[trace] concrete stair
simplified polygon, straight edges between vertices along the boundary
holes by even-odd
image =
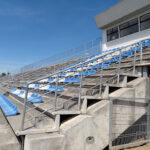
[[[3,113],[0,108],[0,150],[21,150],[21,147],[19,142],[11,127],[8,122]]]
[[[37,107],[30,112],[30,116],[26,116],[29,120],[31,116],[40,114],[41,112],[45,111],[42,116],[35,121],[29,121],[25,126],[25,130],[20,132],[20,124],[22,115],[23,103],[23,99],[11,94],[6,96],[9,99],[19,107],[19,115],[12,117],[7,117],[7,120],[17,136],[20,137],[24,136],[24,150],[47,150],[51,149],[56,150],[58,149],[63,150],[77,150],[81,149],[90,150],[94,148],[94,150],[104,149],[108,146],[109,132],[109,99],[112,97],[136,97],[145,97],[149,96],[149,90],[146,89],[149,88],[150,82],[149,77],[144,77],[143,68],[145,67],[149,68],[150,64],[149,59],[150,57],[149,48],[146,49],[143,49],[143,64],[140,64],[139,57],[140,59],[140,53],[137,53],[137,60],[135,74],[131,71],[125,73],[125,71],[132,67],[132,57],[122,59],[121,65],[120,76],[120,82],[121,83],[117,84],[117,78],[115,78],[109,82],[106,83],[107,80],[115,76],[117,72],[118,64],[112,64],[110,68],[104,69],[103,74],[102,95],[99,94],[100,85],[89,91],[96,83],[99,83],[100,77],[98,73],[96,75],[90,76],[85,77],[83,83],[81,92],[81,109],[79,112],[77,104],[79,94],[79,84],[70,84],[64,88],[64,91],[58,95],[57,101],[56,110],[53,110],[54,98],[54,93],[48,94],[43,96],[43,104],[34,104],[28,103],[28,110]],[[35,89],[35,93],[44,94],[44,92]],[[30,74],[28,71],[26,80],[34,78],[29,78]],[[126,129],[120,129],[120,132],[122,132]],[[42,75],[46,74],[46,70]],[[137,117],[133,122],[139,118]],[[20,82],[22,79],[17,80]],[[98,69],[97,72],[101,72]],[[35,76],[31,73],[35,78]]]

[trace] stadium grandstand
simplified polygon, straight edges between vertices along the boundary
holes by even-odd
[[[47,59],[25,66],[18,72],[12,75],[8,75],[0,79],[0,141],[0,150],[63,150],[106,150],[108,149],[113,150],[126,149],[138,147],[140,150],[145,143],[145,148],[150,149],[148,145],[150,141],[150,0],[124,0],[94,17],[98,28],[103,31],[102,38],[97,38],[86,43],[76,48],[66,51]]]

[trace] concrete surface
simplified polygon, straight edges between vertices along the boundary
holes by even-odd
[[[21,150],[21,148],[17,139],[10,126],[9,125],[2,112],[0,108],[0,150]]]
[[[24,129],[29,129],[27,130],[46,128],[53,128],[54,126],[54,121],[53,119],[49,117],[44,114],[43,114],[38,118],[39,120],[35,127],[34,122],[34,120],[31,120],[27,122],[25,122]],[[21,128],[22,114],[23,104],[21,103],[11,96],[7,96],[7,98],[13,102],[18,108],[18,110],[19,114],[15,116],[7,117],[8,121],[15,132],[16,134],[20,129]],[[26,117],[25,121],[30,119],[34,116],[36,116],[40,114],[40,112],[34,109],[35,110],[30,111],[26,116]],[[28,107],[27,111],[29,109]]]
[[[64,136],[60,134],[54,133],[48,133],[46,134],[41,134],[27,135],[25,138],[25,145],[24,150],[65,150],[64,147]]]
[[[107,146],[108,145],[109,135],[109,101],[107,100],[103,100],[89,107],[87,111],[87,115],[80,115],[62,124],[60,128],[60,133],[55,135],[55,134],[30,135],[27,135],[25,139],[25,150],[30,150],[34,149],[39,150],[58,150],[56,149],[63,150],[90,150],[94,148],[94,150],[101,150]],[[149,92],[150,91],[146,91],[146,87],[147,89],[149,85],[149,79],[147,78],[139,78],[137,79],[132,81],[128,84],[129,88],[122,88],[116,91],[109,95],[109,96],[114,97],[138,97],[142,95],[146,97]],[[119,128],[119,132],[123,132],[127,127],[128,129],[128,125],[123,128]],[[132,111],[133,110],[129,108],[124,110],[125,113]],[[134,109],[135,113],[140,110],[137,107],[137,109]],[[133,122],[137,120],[140,116],[134,118]],[[145,111],[140,109],[141,113],[141,116]],[[119,109],[115,111],[120,111],[120,109]],[[57,141],[56,143],[53,141]],[[40,145],[42,142],[42,146]]]

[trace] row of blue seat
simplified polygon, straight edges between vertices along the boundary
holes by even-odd
[[[77,63],[67,66],[61,69],[66,69],[70,67],[72,67],[76,65],[86,61],[95,57],[99,55],[101,55],[105,53],[112,52],[110,51],[114,51],[124,48],[122,47],[117,47],[119,48],[110,49],[103,52],[100,52],[85,59],[77,62]],[[140,41],[138,44],[137,42],[137,47],[136,51],[140,51],[141,47],[142,46],[142,47],[146,46],[150,46],[150,40],[146,40],[142,42],[142,45],[141,45]],[[135,46],[131,46],[131,51],[129,52],[125,52],[127,51],[122,52],[122,57],[132,56],[133,53],[131,53],[135,50]],[[77,68],[74,68],[69,70],[70,72],[75,71],[77,71]],[[85,66],[88,64],[83,65]],[[93,62],[92,60],[91,62]]]
[[[127,57],[132,56],[135,51],[138,52],[141,50],[141,46],[150,46],[150,40],[147,40],[143,42],[142,45],[139,43],[137,43],[137,46],[131,46],[131,47],[127,52],[126,50],[122,51],[121,56],[122,57]],[[101,63],[97,65],[95,65],[87,69],[88,71],[84,71],[83,74],[84,76],[93,75],[96,73],[95,69],[101,69],[102,67],[102,63]],[[103,66],[104,68],[108,68],[109,67],[111,63],[119,62],[119,55],[115,55],[117,56],[111,56],[113,57],[108,60],[104,61],[104,65]],[[85,61],[92,58],[96,56],[96,55],[94,55],[90,57],[76,63],[72,65],[73,66]],[[77,72],[77,70],[79,68],[71,68],[73,69],[69,69],[68,72]],[[87,65],[90,63],[92,63],[96,61],[98,59],[94,60],[93,60],[89,62],[88,63],[83,65],[83,67],[89,66]],[[67,72],[66,74],[66,72],[59,74],[59,77],[66,77]],[[119,48],[118,48],[110,50],[104,51],[106,52],[115,51],[122,48],[123,47]],[[75,76],[81,76],[81,72],[79,72],[75,74],[73,75]],[[97,54],[97,55],[102,54],[105,52],[101,52]],[[70,66],[68,66],[62,69],[67,69],[67,67],[72,67]],[[51,81],[53,80],[55,79],[51,79]],[[66,81],[67,83],[68,78]],[[90,69],[92,71],[89,71]]]
[[[56,85],[49,85],[37,84],[33,84],[33,85],[31,88],[29,85],[29,88],[42,90],[43,91],[55,92],[56,90]],[[59,89],[56,91],[61,92],[63,91],[63,87],[59,85],[57,88]],[[25,92],[23,91],[23,90],[19,92],[21,93],[17,94],[19,96]],[[21,87],[25,87],[28,85],[26,84],[25,84]],[[10,91],[11,93],[15,93],[16,92]],[[33,97],[33,95],[30,96]],[[17,89],[12,89],[15,90]],[[22,93],[20,92],[24,92]],[[43,87],[40,87],[41,86]],[[38,87],[38,88],[37,89],[37,87]],[[35,95],[34,96],[35,98]],[[37,97],[38,97],[38,96],[37,95]]]
[[[109,68],[111,63],[115,63],[119,62],[120,55],[119,54],[119,53],[114,54],[116,53],[109,54],[109,57],[105,56],[104,59],[103,65],[101,61],[98,61],[99,59],[100,58],[96,56],[99,56],[105,53],[111,52],[115,52],[120,49],[122,49],[121,57],[128,57],[133,55],[135,51],[139,52],[140,51],[142,46],[150,46],[150,40],[147,40],[143,42],[141,46],[141,43],[137,43],[137,45],[132,46],[127,49],[124,49],[123,51],[123,47],[120,47],[115,49],[107,50],[104,52],[100,52],[96,54],[78,62],[72,65],[68,66],[67,66],[61,69],[66,69],[72,66],[74,66],[81,63],[94,58],[95,56],[95,60],[92,60],[87,63],[84,64],[83,67],[87,67],[87,69],[83,71],[83,76],[94,75],[96,74],[96,70],[98,69],[104,68]],[[81,66],[78,67],[70,69],[68,69],[68,71],[59,74],[59,83],[80,83],[81,70]],[[40,87],[40,84],[36,84],[32,87],[30,87],[30,88],[53,92],[56,91],[56,86],[54,85],[48,85],[45,87]],[[56,78],[54,77],[46,80],[43,82],[50,83],[55,82],[56,80]],[[59,85],[58,88],[58,92],[62,92],[64,87]],[[68,77],[68,72],[72,72],[74,74],[70,74]],[[26,87],[26,85],[23,85],[23,87]],[[96,63],[99,62],[101,63]],[[90,65],[88,64],[91,63]],[[80,72],[79,70],[80,67]]]
[[[29,93],[29,96],[28,94],[27,100],[31,102],[32,103],[41,103],[42,101],[42,96],[39,95],[35,93]],[[18,97],[25,98],[25,91],[24,90],[20,90],[15,88],[11,90],[10,93],[11,93],[18,96]]]
[[[44,88],[41,90],[45,91],[50,92],[55,92],[56,90],[56,85],[50,85],[46,88],[42,87]],[[58,93],[59,92],[62,92],[63,91],[63,87],[59,85],[57,88]]]
[[[96,69],[101,69],[102,67],[103,66],[103,68],[109,68],[110,64],[113,63],[119,62],[119,55],[115,55],[117,56],[113,56],[109,59],[104,61],[104,63],[102,66],[102,63],[98,64],[99,65],[94,65],[91,67],[90,67],[85,71],[83,71],[83,76],[93,75],[96,74]],[[121,53],[121,57],[127,57],[132,56],[135,50],[137,51],[137,52],[141,50],[141,46],[139,42],[136,47],[134,46],[131,47],[130,50],[126,51],[124,51]],[[63,72],[65,73],[60,73],[59,76],[60,78],[65,77],[65,79],[60,83],[78,83],[81,81],[79,80],[78,79],[73,77],[71,78],[66,77],[67,73],[68,72]],[[81,70],[80,72],[77,72],[77,70],[77,68],[73,68],[67,71],[70,72],[76,72],[73,76],[81,76]],[[45,82],[50,83],[56,81],[55,78],[50,78]],[[84,64],[84,68],[85,67],[89,64],[88,63],[93,63],[97,60],[93,60],[89,62],[86,64]],[[55,90],[55,88],[50,86],[47,90],[51,91]],[[40,85],[39,84],[35,84],[34,89],[38,89]],[[115,51],[119,49],[120,48],[116,48],[118,49],[108,50],[108,52],[111,51]],[[93,57],[93,56],[88,58],[87,57],[84,61],[88,59]],[[145,45],[147,44],[149,41],[146,43],[143,44]],[[60,91],[62,91],[62,86],[61,89]],[[77,64],[80,62],[75,63]],[[67,68],[66,66],[65,70]]]
[[[5,116],[13,116],[18,114],[18,107],[9,100],[3,95],[0,94],[0,106]]]

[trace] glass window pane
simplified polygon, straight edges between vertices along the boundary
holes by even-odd
[[[114,28],[107,30],[107,41],[111,41],[116,39],[119,38],[118,27],[114,27]]]
[[[140,26],[141,29],[142,30],[140,31],[145,30],[150,28],[150,20],[148,20],[146,21],[141,23],[141,28]]]
[[[140,21],[142,22],[150,19],[150,13],[149,13],[147,14],[146,14],[140,17]]]
[[[108,29],[110,30],[107,30],[107,35],[112,33],[112,29]]]
[[[113,32],[118,32],[118,27],[114,27],[113,30]]]
[[[129,22],[125,23],[121,25],[120,24],[120,29],[123,29],[128,27],[128,23]]]
[[[138,20],[137,18],[134,19],[129,21],[119,26],[120,30],[120,37],[122,37],[135,33],[139,31]]]
[[[149,29],[150,27],[150,13],[149,13],[147,14],[146,14],[140,17],[140,25],[141,31],[144,30]]]
[[[129,22],[129,26],[131,26],[137,24],[138,24],[138,19],[136,19],[138,18],[134,19],[130,21]]]
[[[130,27],[129,27],[120,31],[120,37],[122,37],[135,33],[139,31],[138,26],[139,25],[135,25]]]

